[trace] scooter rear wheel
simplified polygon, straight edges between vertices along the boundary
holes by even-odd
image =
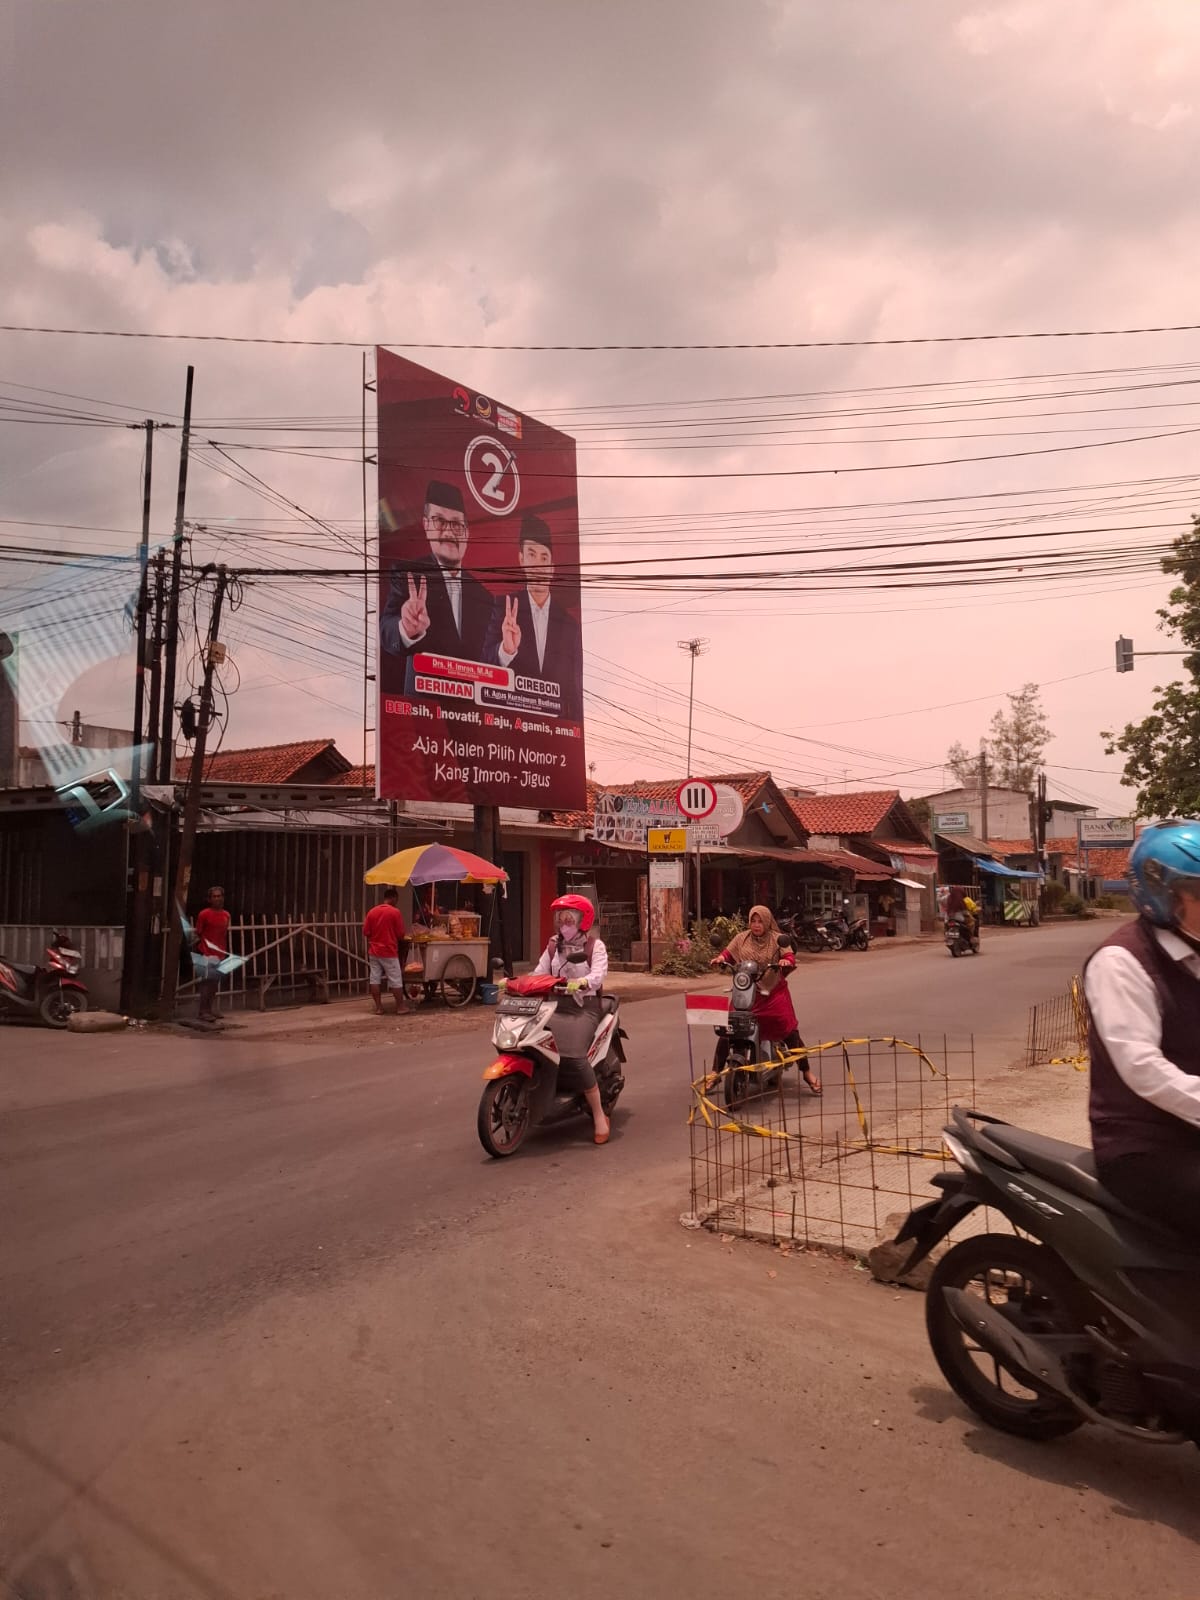
[[[87,1011],[87,997],[79,990],[56,986],[47,990],[39,1005],[39,1014],[43,1022],[50,1027],[62,1029],[67,1028],[71,1015]]]
[[[480,1100],[477,1119],[478,1136],[485,1151],[494,1158],[500,1159],[515,1154],[523,1144],[531,1126],[531,1110],[527,1079],[523,1075],[511,1074],[487,1083]]]

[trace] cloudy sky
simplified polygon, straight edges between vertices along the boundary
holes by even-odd
[[[229,532],[197,536],[197,552],[236,562],[335,563],[361,535],[360,344],[624,344],[855,341],[1194,322],[1200,13],[1186,0],[1020,0],[976,7],[940,0],[661,0],[603,4],[214,1],[188,8],[126,0],[0,0],[6,78],[0,96],[0,321],[8,324],[351,341],[332,348],[0,334],[0,544],[36,550],[129,550],[140,519],[141,437],[114,422],[179,416],[186,363],[196,365],[197,456],[189,479],[189,518]],[[1097,730],[1144,714],[1169,661],[1112,672],[1118,632],[1149,648],[1165,586],[1152,561],[1194,506],[1200,333],[747,351],[410,352],[472,386],[579,433],[584,559],[722,552],[764,577],[756,593],[596,590],[585,601],[590,756],[602,780],[683,772],[687,635],[710,640],[697,672],[696,768],[769,766],[785,781],[940,788],[946,746],[977,739],[1006,691],[1037,680],[1053,729],[1051,788],[1113,808],[1128,804]],[[333,588],[252,591],[229,630],[240,674],[226,744],[329,733],[354,758],[362,751],[362,614]],[[778,570],[879,561],[839,546],[892,545],[884,560],[921,560],[915,540],[1024,530],[1029,566],[934,589],[778,579]],[[88,674],[63,703],[98,721],[129,724],[128,662]],[[170,530],[178,434],[156,438],[155,536]],[[37,569],[0,563],[0,611]],[[1039,560],[1051,549],[1089,562],[1050,582]],[[936,553],[979,559],[1014,547],[974,543]]]

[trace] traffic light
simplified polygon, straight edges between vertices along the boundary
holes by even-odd
[[[1134,670],[1134,649],[1132,640],[1122,636],[1116,640],[1115,648],[1116,660],[1116,672],[1121,673],[1128,672]]]

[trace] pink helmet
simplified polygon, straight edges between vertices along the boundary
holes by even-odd
[[[591,928],[594,921],[594,909],[590,900],[583,896],[569,893],[556,898],[552,903],[550,909],[553,914],[562,911],[571,911],[577,913],[581,931],[585,933]]]

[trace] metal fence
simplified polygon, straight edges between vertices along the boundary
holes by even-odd
[[[779,1058],[789,1063],[775,1087],[748,1097],[730,1109],[724,1101],[725,1074],[708,1073],[694,1080],[690,1124],[692,1224],[789,1248],[812,1245],[852,1252],[867,1251],[915,1205],[934,1197],[928,1180],[948,1163],[940,1135],[953,1107],[975,1108],[975,1060],[973,1040],[955,1047],[945,1040],[910,1043],[892,1038],[839,1039]],[[799,1076],[802,1063],[814,1068],[824,1080],[822,1097],[814,1098]]]
[[[362,935],[360,918],[289,920],[283,921],[265,916],[245,918],[230,925],[230,952],[249,959],[222,981],[221,1004],[235,1009],[292,999],[307,992],[310,985],[305,973],[321,973],[330,993],[345,993],[364,989],[368,966]],[[180,985],[180,993],[194,989],[194,978]]]
[[[1027,1038],[1026,1067],[1045,1065],[1073,1065],[1083,1069],[1088,1062],[1088,1010],[1081,977],[1075,976],[1065,992],[1030,1008]]]

